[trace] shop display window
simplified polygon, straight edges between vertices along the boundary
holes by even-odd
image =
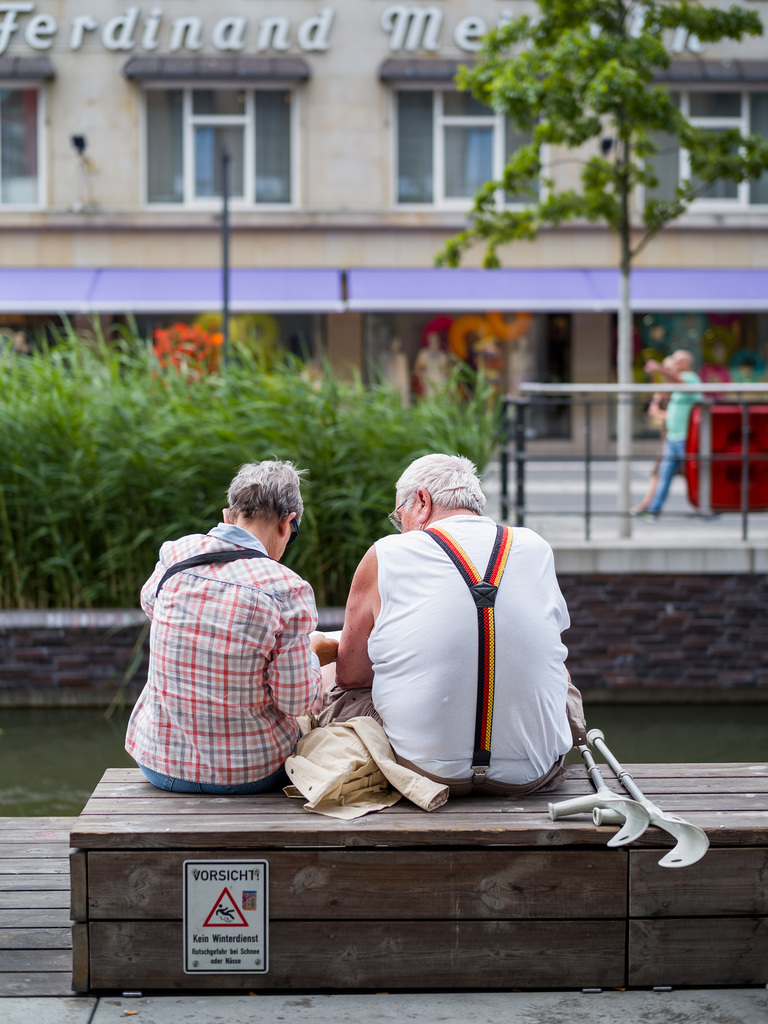
[[[148,203],[193,205],[211,200],[222,195],[222,148],[230,152],[229,194],[233,201],[245,204],[289,204],[293,197],[292,168],[292,94],[284,90],[250,90],[206,87],[179,89],[148,89],[146,93],[146,192]]]
[[[567,314],[532,314],[528,312],[465,312],[449,310],[441,313],[370,313],[365,315],[363,332],[366,380],[370,383],[386,383],[398,394],[405,405],[438,395],[452,380],[452,369],[464,365],[481,372],[498,396],[518,397],[523,381],[562,383],[570,381],[571,341],[571,317]],[[527,423],[529,438],[569,438],[571,434],[570,405],[561,401],[543,401],[530,408]]]
[[[518,147],[530,142],[530,134],[515,131],[501,114],[497,114],[467,93],[448,90],[399,90],[396,95],[397,129],[397,203],[402,204],[457,205],[466,206],[480,187],[491,179],[500,177],[507,160]],[[520,201],[518,197],[506,196],[505,201],[509,203]]]
[[[32,88],[2,88],[0,92],[0,205],[36,205],[40,202],[38,160],[39,90]]]
[[[732,129],[768,138],[768,92],[746,92],[723,89],[716,91],[672,92],[673,99],[694,126],[719,133]],[[655,133],[654,138],[659,150],[653,162],[659,184],[646,192],[647,197],[662,200],[673,200],[677,185],[691,176],[688,155],[675,138],[662,133]],[[711,207],[716,205],[725,207],[763,205],[768,204],[768,174],[763,174],[760,178],[740,183],[724,180],[708,185],[692,180],[698,188],[695,206],[702,208]]]

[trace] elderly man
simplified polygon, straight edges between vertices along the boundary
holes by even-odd
[[[671,395],[664,417],[666,430],[661,459],[658,471],[658,481],[653,496],[644,511],[647,516],[658,517],[666,500],[672,480],[681,467],[684,458],[691,410],[694,404],[702,401],[702,394],[698,392],[675,392]],[[693,356],[688,350],[679,349],[661,363],[649,359],[644,366],[647,373],[658,372],[665,383],[690,384],[701,383],[701,379],[693,370]]]
[[[372,686],[372,702],[399,761],[449,786],[453,795],[480,790],[521,794],[555,786],[565,773],[561,762],[576,738],[585,743],[580,695],[570,683],[561,636],[570,619],[555,576],[552,551],[546,542],[527,528],[501,528],[484,514],[485,500],[474,466],[466,458],[437,454],[417,459],[396,482],[396,510],[390,517],[403,535],[382,537],[364,556],[352,581],[336,666],[336,684],[342,691]]]
[[[243,466],[230,485],[223,522],[205,534],[190,535],[162,546],[156,569],[141,591],[141,605],[151,620],[149,678],[130,718],[125,746],[151,783],[165,790],[222,794],[256,793],[288,784],[282,764],[295,747],[298,735],[297,717],[312,707],[321,693],[321,664],[332,660],[338,644],[314,632],[318,619],[311,585],[279,563],[288,545],[297,538],[303,509],[299,476],[290,462],[268,461]]]

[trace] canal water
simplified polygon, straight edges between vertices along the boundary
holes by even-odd
[[[100,711],[72,709],[0,709],[0,816],[78,815],[106,768],[135,766],[122,747],[129,712],[120,713],[107,720]],[[768,704],[661,704],[625,705],[589,703],[586,710],[589,727],[600,727],[616,756],[627,764],[641,762],[764,762],[768,757]],[[571,754],[569,760],[579,761],[579,754]]]

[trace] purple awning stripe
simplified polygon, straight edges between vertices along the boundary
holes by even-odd
[[[88,298],[92,289],[96,271],[83,268],[1,268],[0,273],[0,312],[31,313],[47,313],[66,312],[73,313],[88,312]]]
[[[196,313],[219,310],[222,304],[222,276],[220,270],[209,268],[116,268],[110,269],[0,268],[0,312],[33,313]],[[230,308],[232,312],[331,312],[344,310],[340,270],[319,268],[285,269],[237,268],[230,272]]]
[[[343,295],[341,270],[320,268],[233,268],[230,279],[230,308],[232,312],[338,312],[346,309],[362,311],[481,312],[491,310],[545,312],[598,311],[615,312],[619,305],[620,281],[617,269],[503,269],[499,270],[408,268],[352,269],[347,272],[347,299]],[[223,301],[221,271],[215,268],[0,268],[0,313],[144,313],[185,314],[219,310]],[[631,305],[637,312],[672,312],[677,311],[726,312],[768,311],[768,269],[640,269],[632,271]]]
[[[619,306],[620,276],[617,269],[559,269],[555,268],[483,270],[477,269],[385,269],[352,269],[347,274],[348,309],[373,311],[404,310],[431,312],[459,312],[495,310],[545,312],[594,311],[617,311]],[[733,311],[768,310],[768,269],[649,269],[633,270],[631,280],[631,306],[640,312],[687,311]]]

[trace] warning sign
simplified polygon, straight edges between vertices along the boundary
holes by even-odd
[[[202,927],[238,927],[242,925],[247,927],[248,923],[238,908],[229,890],[225,888],[217,899]]]
[[[232,860],[184,861],[184,973],[266,973],[268,969],[267,901],[268,897],[268,862],[261,860],[236,861]]]

